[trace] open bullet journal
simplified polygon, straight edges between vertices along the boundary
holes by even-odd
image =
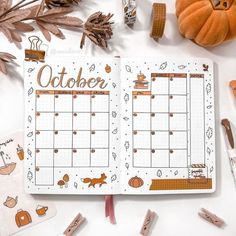
[[[57,194],[161,194],[214,192],[215,188],[215,131],[214,108],[214,80],[213,63],[206,59],[171,59],[103,58],[79,58],[67,57],[47,57],[44,62],[25,62],[25,148],[26,155],[25,166],[25,188],[28,193]]]

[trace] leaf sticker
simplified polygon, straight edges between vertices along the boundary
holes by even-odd
[[[178,69],[182,70],[186,68],[188,66],[184,65],[180,65],[179,64]]]
[[[34,89],[31,87],[28,91],[28,96],[29,96],[33,93]]]
[[[129,65],[125,65],[126,70],[128,73],[132,73],[132,70],[130,66]]]
[[[157,176],[160,177],[162,176],[162,171],[159,169],[157,172]]]
[[[209,65],[205,64],[203,64],[203,71],[208,72],[209,70]]]
[[[207,148],[207,154],[210,155],[211,154],[211,150],[208,146]]]
[[[206,91],[207,95],[210,93],[212,88],[211,89],[211,84],[209,82],[206,87]]]
[[[33,136],[33,132],[29,132],[27,135],[27,137],[32,137]]]
[[[112,111],[112,117],[115,118],[116,118],[117,114],[115,111]]]
[[[32,157],[32,151],[29,149],[27,149],[27,152],[30,157]]]
[[[116,161],[117,155],[115,152],[112,152],[112,156],[114,160],[115,161]]]
[[[33,178],[33,173],[29,170],[27,174],[27,178],[30,182]]]
[[[28,118],[28,122],[31,123],[32,119],[32,118],[29,114]]]
[[[30,73],[31,73],[36,69],[34,68],[29,68],[27,72]]]
[[[129,163],[125,163],[125,166],[128,171],[129,168]]]
[[[159,69],[162,70],[166,69],[166,68],[168,64],[169,63],[165,62],[161,64]]]
[[[74,186],[77,190],[78,187],[78,183],[76,182],[74,182]]]
[[[129,100],[129,94],[126,93],[124,97],[124,101],[127,103]]]
[[[114,129],[112,132],[113,134],[117,134],[118,132],[118,128]]]
[[[128,121],[130,119],[127,117],[123,117],[123,120]]]
[[[117,175],[115,174],[111,176],[111,182],[113,182],[117,179]]]
[[[113,88],[116,88],[116,83],[112,83]]]
[[[206,132],[206,135],[208,139],[211,139],[213,135],[213,129],[210,127],[209,127]]]
[[[95,68],[95,64],[92,64],[89,68],[89,69],[90,72],[94,71],[96,67]]]
[[[129,141],[125,141],[124,148],[125,146],[126,152],[128,150],[130,146]]]

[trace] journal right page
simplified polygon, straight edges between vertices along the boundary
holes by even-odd
[[[121,126],[122,194],[164,194],[187,193],[196,193],[213,192],[215,189],[215,131],[214,108],[214,86],[213,63],[206,59],[178,59],[174,60],[158,59],[122,59],[121,68],[121,93],[122,117]]]

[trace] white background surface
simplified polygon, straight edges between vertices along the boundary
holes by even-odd
[[[236,41],[224,45],[214,49],[206,50],[181,37],[178,32],[176,18],[174,12],[175,0],[163,1],[167,3],[168,14],[165,35],[158,43],[149,38],[151,8],[152,0],[138,0],[138,19],[134,28],[130,29],[123,24],[123,17],[121,5],[121,0],[83,0],[78,9],[76,15],[84,19],[96,10],[115,13],[114,35],[107,52],[93,46],[87,40],[85,50],[79,50],[80,32],[63,30],[67,39],[63,41],[54,37],[49,45],[49,54],[69,52],[79,56],[85,54],[91,56],[113,56],[117,55],[133,57],[140,56],[146,57],[151,56],[158,57],[162,56],[173,57],[206,57],[211,59],[216,63],[215,77],[216,99],[217,161],[217,191],[213,194],[154,196],[121,196],[115,197],[115,206],[117,225],[111,225],[104,215],[104,206],[103,197],[99,196],[38,196],[34,198],[50,200],[56,204],[59,213],[55,218],[17,234],[19,236],[61,235],[76,214],[80,212],[86,217],[88,222],[77,234],[83,236],[117,235],[132,236],[139,235],[139,231],[148,208],[156,212],[159,216],[151,235],[172,236],[190,235],[195,236],[203,235],[212,236],[236,236],[236,193],[230,169],[225,147],[222,130],[220,126],[220,119],[227,117],[236,125],[236,105],[228,85],[230,80],[236,79]],[[22,50],[17,49],[13,44],[9,44],[1,34],[0,37],[0,51],[7,51],[17,56],[19,66],[17,72],[11,71],[8,76],[0,75],[0,136],[4,136],[9,133],[23,128],[23,118],[24,114],[23,99],[23,49],[30,45],[25,37]],[[197,214],[200,207],[204,207],[214,212],[223,218],[227,224],[224,229],[220,229],[200,219]],[[42,34],[37,34],[43,39]]]

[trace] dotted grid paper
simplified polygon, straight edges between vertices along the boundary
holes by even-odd
[[[75,60],[69,58],[57,61],[52,58],[48,58],[45,63],[26,62],[26,74],[25,78],[26,96],[26,148],[28,151],[25,176],[26,174],[27,191],[33,193],[101,194],[119,192],[119,159],[117,158],[119,154],[119,116],[118,112],[119,96],[119,85],[118,81],[119,69],[119,63],[118,59],[109,60],[107,62],[101,59]],[[77,79],[81,68],[82,68],[82,83],[78,86],[66,86],[67,81],[72,78]],[[42,74],[39,81],[39,70],[46,65],[50,65],[51,70],[47,67]],[[63,81],[58,85],[57,82],[61,76],[63,66],[66,72],[63,76]],[[104,87],[100,87],[101,82],[94,86],[95,78],[98,81],[104,80]],[[54,76],[56,76],[55,83],[57,86],[53,87],[52,84],[48,84],[49,78],[52,82]],[[91,86],[85,84],[83,79],[92,80]],[[32,173],[33,178],[28,178],[30,173]]]
[[[207,60],[201,59],[179,61],[163,60],[141,60],[123,59],[122,64],[122,85],[122,137],[121,146],[122,150],[121,154],[123,163],[122,184],[123,193],[128,194],[144,194],[177,193],[210,192],[214,191],[215,180],[214,106],[213,73],[213,64]]]

